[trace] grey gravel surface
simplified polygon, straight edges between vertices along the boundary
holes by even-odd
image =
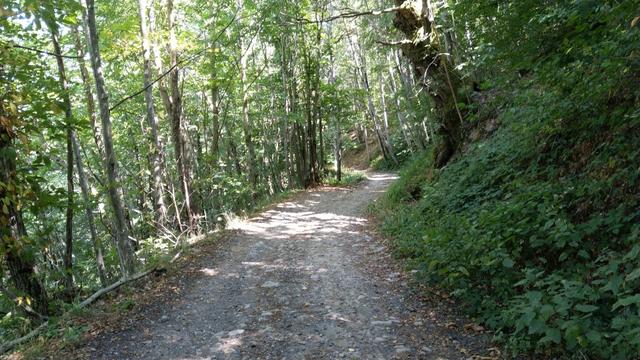
[[[155,311],[123,331],[101,334],[87,344],[91,349],[90,357],[97,359],[441,359],[468,359],[488,346],[483,337],[452,330],[437,318],[438,305],[424,303],[412,291],[401,271],[390,265],[393,261],[386,248],[372,236],[364,211],[368,204],[383,193],[396,176],[382,173],[369,173],[366,181],[352,189],[324,188],[305,193],[288,202],[284,202],[252,219],[233,222],[230,227],[238,230],[210,256],[196,263],[199,275],[190,280],[175,303],[155,304],[161,311]]]

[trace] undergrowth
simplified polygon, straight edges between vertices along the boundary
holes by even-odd
[[[405,258],[420,280],[447,290],[465,304],[470,313],[495,330],[496,337],[513,354],[524,352],[545,356],[572,358],[628,359],[637,357],[640,351],[640,111],[632,107],[603,116],[588,119],[572,117],[571,105],[549,94],[543,97],[534,90],[527,90],[510,103],[502,106],[500,121],[502,126],[492,138],[471,144],[468,151],[440,170],[433,170],[430,152],[417,156],[403,167],[400,178],[373,208],[383,232],[395,239],[396,254]]]

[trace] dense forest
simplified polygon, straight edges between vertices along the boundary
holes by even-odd
[[[507,354],[625,359],[640,353],[640,10],[638,0],[441,0],[351,1],[203,0],[185,1],[3,0],[0,7],[0,237],[1,251],[0,338],[4,342],[20,337],[101,289],[135,277],[169,258],[192,239],[224,228],[228,214],[247,212],[297,189],[355,181],[359,176],[343,165],[349,155],[359,154],[377,169],[400,169],[400,179],[369,209],[383,233],[392,239],[396,253],[425,285],[450,294],[468,314],[492,330]]]

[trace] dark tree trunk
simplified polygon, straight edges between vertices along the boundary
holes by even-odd
[[[67,165],[67,204],[65,224],[65,245],[64,264],[65,294],[68,300],[72,300],[74,293],[73,264],[73,230],[74,186],[73,180],[74,158],[72,139],[73,137],[73,121],[71,104],[66,77],[66,73],[63,59],[57,36],[57,28],[55,23],[48,23],[57,64],[59,78],[58,79],[62,96],[65,116]]]
[[[173,0],[168,0],[167,5],[169,36],[169,50],[171,71],[169,75],[171,95],[170,99],[170,113],[172,136],[175,152],[180,186],[185,204],[185,208],[190,232],[195,232],[197,228],[198,207],[194,200],[198,197],[194,195],[192,189],[192,175],[190,158],[190,154],[188,150],[187,137],[183,123],[182,95],[179,85],[179,72],[177,48],[177,41],[175,33],[175,13]]]
[[[0,127],[0,186],[0,231],[0,245],[12,282],[21,295],[26,295],[31,301],[31,308],[39,315],[48,315],[48,298],[45,290],[38,277],[33,254],[30,254],[30,242],[27,238],[27,232],[23,221],[21,212],[18,208],[20,184],[16,181],[16,160],[17,152],[12,141],[16,135],[15,125],[18,114],[11,110],[5,103],[11,96],[2,96],[0,100]],[[3,65],[0,63],[0,84],[8,84],[5,80]]]
[[[426,79],[422,85],[429,88],[428,92],[433,100],[440,119],[438,131],[440,138],[440,142],[436,150],[434,165],[439,168],[447,164],[458,149],[462,139],[462,122],[463,118],[457,104],[457,91],[461,86],[458,75],[452,74],[454,67],[450,58],[441,54],[446,52],[438,41],[432,41],[433,36],[426,36],[422,34],[437,34],[438,30],[429,6],[429,0],[396,0],[397,6],[408,2],[410,6],[403,6],[396,14],[394,21],[394,26],[408,37],[412,42],[402,45],[403,54],[411,61],[414,67],[416,78]]]

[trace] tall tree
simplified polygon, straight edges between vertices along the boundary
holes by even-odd
[[[116,241],[116,247],[120,261],[121,273],[126,277],[134,273],[136,265],[136,259],[133,247],[129,238],[129,232],[125,216],[125,211],[121,191],[121,185],[119,181],[116,156],[113,144],[108,94],[105,85],[99,47],[94,0],[86,0],[87,10],[87,24],[89,35],[89,45],[92,68],[95,81],[96,91],[98,98],[106,160],[105,165],[108,182],[107,186],[114,217],[114,229]]]
[[[197,230],[198,205],[194,201],[196,197],[192,191],[192,181],[191,156],[188,146],[188,139],[184,125],[182,95],[180,87],[180,70],[178,60],[178,47],[176,33],[176,13],[173,0],[167,0],[167,24],[169,32],[169,45],[170,69],[169,76],[170,90],[171,94],[169,100],[169,113],[172,137],[176,159],[180,188],[182,192],[188,224],[191,233]]]
[[[11,83],[6,75],[3,62],[0,62],[0,82],[2,89],[0,100],[0,203],[0,244],[6,266],[13,282],[21,298],[12,300],[26,303],[34,311],[28,313],[33,314],[47,315],[49,313],[47,293],[39,278],[36,268],[35,258],[26,229],[20,207],[20,192],[25,190],[16,177],[16,160],[17,152],[14,141],[17,135],[19,120],[16,104],[12,100],[16,94]]]
[[[163,146],[160,140],[158,129],[158,123],[155,111],[153,95],[151,52],[151,48],[149,36],[148,14],[147,13],[149,5],[146,0],[139,0],[138,3],[140,22],[140,33],[142,41],[143,59],[143,81],[147,123],[150,129],[149,135],[151,164],[151,172],[153,183],[153,195],[154,201],[155,219],[159,226],[163,226],[167,218],[167,209],[165,203],[165,197],[164,174],[165,170],[162,153],[163,151]]]
[[[54,13],[53,9],[47,9],[49,13],[44,16],[46,20],[50,33],[57,65],[59,86],[62,97],[62,105],[65,114],[67,166],[67,204],[65,224],[65,244],[64,267],[65,289],[66,295],[68,299],[72,298],[74,293],[73,260],[73,232],[74,186],[73,176],[74,162],[73,142],[74,130],[74,123],[65,67],[58,39],[58,27],[53,18]]]

